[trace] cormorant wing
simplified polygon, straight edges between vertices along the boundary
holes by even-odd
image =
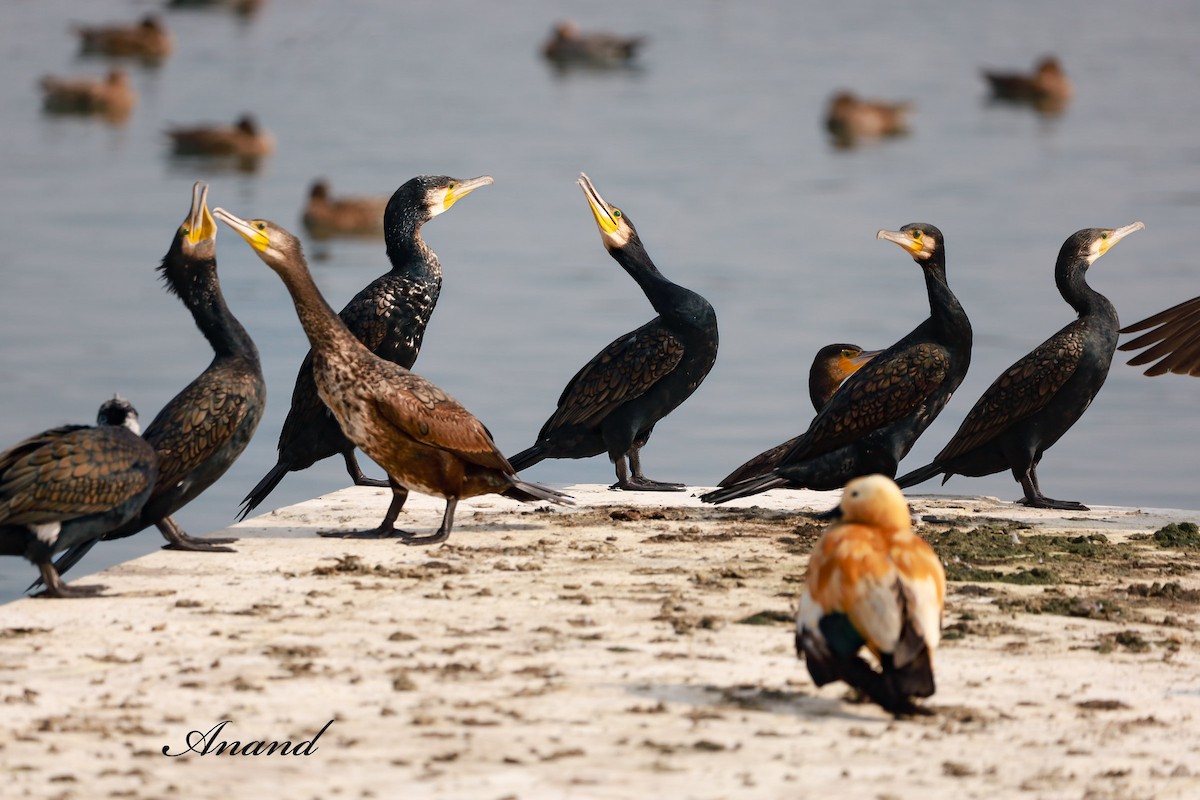
[[[382,419],[419,443],[449,452],[477,465],[512,473],[512,468],[497,447],[485,426],[473,415],[453,398],[434,384],[417,375],[408,375],[406,380],[390,384],[388,394],[374,398],[376,410]]]
[[[559,398],[557,410],[542,429],[546,431],[569,425],[595,426],[620,405],[645,393],[678,365],[684,354],[684,345],[656,319],[610,343],[573,377]]]
[[[994,381],[972,408],[953,437],[934,460],[939,462],[954,458],[994,439],[1017,422],[1044,408],[1063,387],[1074,373],[1085,351],[1085,341],[1077,325],[1074,321],[1012,365]]]
[[[1156,328],[1119,346],[1123,352],[1155,345],[1136,355],[1127,362],[1130,366],[1139,366],[1161,358],[1144,373],[1149,376],[1157,376],[1168,372],[1200,376],[1200,296],[1186,301],[1121,329],[1121,333],[1131,333]]]
[[[922,342],[877,357],[850,376],[826,406],[814,419],[808,429],[780,461],[780,465],[794,463],[836,449],[909,416],[945,381],[951,365],[949,355],[944,347],[930,342]]]
[[[414,299],[417,306],[428,305],[428,297],[398,296],[400,292],[428,294],[427,287],[416,285],[402,285],[391,275],[385,274],[360,291],[338,314],[350,330],[369,350],[383,358],[411,369],[417,357],[428,319],[419,319],[414,314]]]

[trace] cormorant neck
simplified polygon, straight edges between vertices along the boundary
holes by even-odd
[[[968,318],[957,298],[948,286],[944,256],[940,252],[930,256],[931,262],[923,266],[932,320],[940,333],[943,343],[966,347],[969,352],[971,345],[972,331]]]
[[[1088,264],[1085,259],[1076,258],[1061,269],[1056,269],[1056,285],[1061,295],[1081,317],[1099,313],[1110,313],[1115,317],[1115,309],[1109,300],[1091,287],[1086,280]]]
[[[215,258],[185,263],[171,264],[164,263],[163,272],[170,291],[177,294],[191,313],[198,328],[212,347],[217,358],[223,358],[249,355],[257,358],[257,351],[248,333],[232,313],[225,302],[217,275]]]
[[[829,369],[823,368],[810,374],[809,381],[809,389],[810,399],[814,408],[818,412],[826,406],[841,383],[839,377],[832,374]]]
[[[436,255],[424,241],[421,235],[421,227],[427,220],[414,212],[387,216],[385,232],[386,253],[394,272],[417,275],[424,274],[439,280],[441,276],[440,263]]]
[[[346,327],[340,318],[323,297],[307,269],[303,267],[276,269],[292,297],[296,312],[314,353],[345,350],[353,351],[357,349],[367,352],[365,347]]]
[[[635,237],[629,240],[623,247],[608,250],[610,254],[639,285],[655,310],[663,317],[679,317],[682,305],[698,295],[674,283],[662,275],[649,256],[639,239]]]

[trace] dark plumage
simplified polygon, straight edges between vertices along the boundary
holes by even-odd
[[[638,50],[645,42],[645,36],[622,36],[601,32],[584,33],[574,21],[564,20],[556,25],[551,36],[543,45],[542,55],[559,67],[584,66],[604,68],[628,65],[635,57]]]
[[[902,246],[923,269],[930,306],[930,317],[851,376],[769,475],[745,480],[702,495],[704,502],[720,503],[779,487],[831,490],[839,488],[852,478],[877,472],[893,478],[898,464],[917,439],[942,410],[964,377],[970,362],[972,331],[970,322],[946,281],[944,240],[939,229],[929,224],[908,224],[898,232],[880,231],[877,236]]]
[[[163,59],[172,52],[174,40],[158,16],[151,14],[143,17],[136,25],[125,25],[77,26],[74,30],[79,39],[82,53],[116,57],[133,57],[153,62]]]
[[[908,131],[907,116],[912,104],[905,102],[890,102],[862,99],[848,91],[841,91],[832,98],[826,112],[825,125],[838,146],[852,146],[862,139],[867,139],[901,135]]]
[[[476,189],[494,182],[489,175],[463,180],[442,176],[419,176],[404,183],[392,196],[383,215],[387,256],[393,268],[360,291],[339,314],[344,325],[375,355],[410,369],[417,359],[427,325],[439,296],[442,278],[440,262],[421,237],[421,226]],[[354,443],[343,433],[337,421],[321,399],[313,377],[312,351],[303,360],[293,391],[292,404],[279,437],[277,463],[243,499],[242,519],[264,500],[288,472],[306,469],[316,462],[335,455],[343,456],[349,475],[356,485],[387,486],[387,482],[365,478],[357,462]]]
[[[1147,348],[1126,362],[1132,366],[1139,366],[1158,360],[1144,372],[1147,376],[1156,376],[1170,373],[1200,376],[1200,296],[1186,301],[1121,329],[1119,333],[1147,332],[1119,346],[1118,350],[1127,351]]]
[[[109,122],[120,123],[126,120],[137,103],[137,95],[124,69],[114,68],[104,78],[88,77],[65,78],[53,76],[44,76],[39,83],[43,93],[43,107],[46,112],[53,114],[100,115]]]
[[[455,507],[459,499],[494,493],[527,502],[542,500],[569,504],[565,494],[521,480],[498,449],[483,424],[437,386],[400,365],[377,356],[359,341],[327,304],[312,280],[298,239],[285,230],[266,220],[243,220],[219,208],[214,213],[243,237],[262,260],[281,277],[293,300],[299,318],[312,347],[313,376],[320,395],[350,440],[386,470],[394,496],[382,524],[371,532],[337,535],[373,537],[399,535],[406,544],[431,544],[445,541],[451,532]],[[441,527],[434,535],[418,536],[394,529],[394,523],[411,489],[447,499]]]
[[[232,539],[195,539],[182,530],[172,516],[220,478],[247,446],[262,416],[267,396],[258,354],[250,336],[226,306],[218,280],[215,254],[216,225],[206,205],[208,186],[200,181],[194,184],[191,209],[173,239],[159,269],[170,292],[176,294],[191,313],[196,324],[215,352],[210,365],[161,409],[142,435],[158,452],[159,474],[151,495],[135,517],[102,537],[106,540],[128,537],[154,524],[173,549],[216,551],[230,551],[217,545]],[[94,540],[69,551],[56,564],[63,573],[89,550]]]
[[[321,179],[313,182],[310,188],[309,196],[302,214],[302,221],[309,234],[317,239],[339,236],[374,236],[383,234],[385,210],[390,200],[386,197],[373,197],[333,196],[327,181]]]
[[[1036,469],[1043,454],[1081,417],[1105,381],[1118,340],[1118,316],[1113,304],[1086,283],[1086,273],[1091,264],[1125,236],[1144,227],[1140,221],[1118,229],[1082,229],[1067,239],[1060,250],[1055,267],[1055,281],[1060,293],[1079,316],[1004,372],[989,387],[968,414],[955,435],[932,462],[897,479],[903,489],[942,473],[943,483],[953,475],[982,476],[1009,469],[1024,491],[1023,504],[1035,507],[1087,511],[1081,503],[1049,499],[1040,492]]]
[[[534,445],[510,459],[518,472],[547,458],[584,458],[607,452],[615,465],[617,481],[611,488],[631,490],[682,490],[682,484],[662,483],[644,477],[639,456],[656,423],[685,401],[697,388],[714,365],[718,347],[717,317],[711,305],[698,294],[668,281],[651,261],[634,226],[621,210],[602,199],[586,175],[581,174],[579,181],[597,223],[605,249],[633,277],[659,315],[650,322],[610,343],[572,378],[560,396],[556,411],[544,424]]]
[[[821,348],[816,355],[809,371],[809,393],[814,410],[819,413],[828,403],[847,378],[883,351],[865,351],[856,344],[836,343]],[[721,480],[718,486],[725,487],[746,479],[770,473],[782,458],[796,443],[800,437],[795,437],[755,456]]]
[[[157,457],[152,447],[138,435],[137,411],[126,401],[117,396],[100,407],[96,427],[69,425],[47,430],[23,441],[0,454],[0,555],[22,555],[38,567],[48,596],[63,597],[93,594],[104,587],[74,590],[64,585],[50,560],[56,552],[94,540],[130,519],[148,498],[157,477]]]
[[[1038,62],[1032,74],[1001,72],[984,70],[983,74],[990,87],[992,98],[996,100],[1027,104],[1044,113],[1056,113],[1063,110],[1073,94],[1073,88],[1059,61],[1054,56],[1045,56]]]

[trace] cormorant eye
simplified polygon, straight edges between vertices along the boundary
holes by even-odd
[[[257,229],[261,231],[266,229],[266,225],[262,222],[258,222],[256,225]]]
[[[621,216],[621,211],[618,209],[613,209],[613,217],[619,219]]]
[[[449,191],[453,191],[456,187],[456,183],[451,181],[448,185],[448,189]]]
[[[187,236],[190,232],[189,228],[185,225],[186,226],[182,226],[180,230],[183,235]]]
[[[1108,234],[1107,232],[1103,232],[1100,236],[1101,239],[1104,240],[1108,238]]]
[[[912,234],[912,238],[915,240],[920,240],[922,235],[922,231],[913,231]]]
[[[848,350],[842,350],[842,356],[848,358],[852,356],[853,355],[852,351]]]

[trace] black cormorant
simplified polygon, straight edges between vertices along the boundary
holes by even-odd
[[[1034,507],[1073,510],[1088,510],[1078,502],[1053,500],[1042,495],[1035,470],[1042,456],[1084,413],[1105,381],[1118,340],[1118,314],[1109,300],[1086,284],[1086,273],[1091,264],[1127,235],[1145,227],[1140,221],[1117,229],[1083,229],[1070,236],[1060,249],[1055,268],[1055,282],[1062,296],[1079,316],[1004,372],[989,387],[967,415],[956,434],[931,463],[897,479],[901,487],[913,486],[941,473],[944,483],[951,475],[983,476],[1009,469],[1024,491],[1023,504]]]
[[[940,231],[932,225],[913,223],[896,232],[879,230],[877,237],[897,243],[911,255],[924,272],[931,316],[852,375],[770,474],[746,480],[702,495],[704,502],[720,503],[779,487],[835,490],[853,478],[877,472],[893,478],[898,464],[916,440],[941,411],[963,379],[970,362],[972,331],[970,322],[946,281],[944,240]]]
[[[809,371],[809,395],[815,411],[819,413],[828,403],[847,378],[883,351],[865,351],[858,345],[846,343],[834,343],[821,348],[816,355]],[[767,474],[773,469],[785,453],[791,449],[800,438],[794,438],[761,453],[750,459],[720,481],[718,486],[725,487],[746,479]]]
[[[93,541],[133,517],[149,496],[157,475],[157,456],[151,445],[140,436],[136,411],[126,400],[116,397],[100,406],[96,427],[69,425],[51,429],[27,439],[0,454],[0,554],[24,556],[38,567],[48,596],[63,597],[93,595],[103,586],[75,589],[65,586],[51,560],[55,553]]]
[[[173,549],[229,552],[230,548],[218,546],[233,539],[195,538],[183,531],[172,516],[220,478],[247,446],[262,416],[267,396],[257,350],[247,332],[227,307],[218,282],[215,250],[216,226],[207,206],[207,185],[198,181],[194,186],[190,213],[177,231],[159,269],[170,292],[178,296],[191,313],[196,324],[215,352],[210,365],[161,409],[142,435],[159,454],[158,477],[151,495],[136,517],[102,537],[106,540],[128,537],[154,524]],[[56,565],[63,573],[93,546],[94,540],[67,551]]]
[[[667,280],[651,261],[634,226],[623,211],[603,200],[585,174],[580,174],[580,184],[597,223],[605,249],[635,279],[659,316],[609,344],[572,378],[560,396],[555,413],[544,424],[534,445],[509,459],[518,472],[547,458],[585,458],[606,452],[615,465],[617,481],[611,488],[628,490],[675,491],[684,489],[682,484],[653,481],[643,475],[639,456],[656,423],[690,397],[710,371],[717,355],[718,339],[716,316],[712,306],[698,294]]]
[[[417,176],[400,186],[388,201],[384,216],[386,252],[393,269],[368,284],[341,310],[340,317],[352,333],[377,356],[410,369],[417,359],[425,331],[439,296],[443,273],[437,256],[421,237],[422,225],[451,207],[454,203],[480,187],[494,183],[490,175],[464,180],[441,176]],[[244,498],[240,518],[244,518],[268,496],[288,472],[306,469],[322,459],[341,454],[353,483],[364,486],[387,486],[388,482],[365,477],[356,460],[355,448],[319,395],[313,377],[312,351],[304,357],[293,390],[291,406],[279,437],[277,463]]]
[[[492,492],[530,503],[539,500],[570,503],[562,493],[521,480],[496,446],[484,425],[438,386],[398,364],[375,355],[347,327],[324,300],[311,277],[298,239],[285,230],[266,220],[243,220],[219,208],[213,213],[241,235],[264,262],[280,276],[288,290],[312,349],[313,379],[322,398],[352,442],[386,470],[394,496],[383,521],[375,531],[335,534],[345,536],[399,536],[404,543],[425,545],[443,542],[450,536],[457,501]],[[393,527],[410,489],[445,498],[446,506],[440,529],[433,535],[417,536]]]

